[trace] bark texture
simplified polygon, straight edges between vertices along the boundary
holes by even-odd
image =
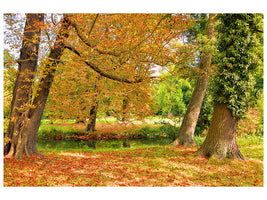
[[[24,35],[21,49],[20,50],[20,57],[17,61],[19,65],[18,68],[18,72],[15,84],[13,91],[13,95],[11,105],[10,122],[7,131],[5,135],[6,142],[4,146],[4,152],[6,155],[9,151],[12,155],[15,151],[16,145],[19,139],[19,132],[23,124],[23,117],[28,114],[27,111],[29,108],[30,100],[32,93],[32,88],[35,76],[37,70],[38,54],[41,32],[42,25],[44,18],[44,14],[26,14],[26,21],[24,29]]]
[[[236,130],[238,122],[238,119],[232,115],[231,110],[227,108],[227,103],[220,103],[216,102],[214,107],[214,111],[210,126],[208,132],[207,136],[203,144],[197,152],[198,155],[203,156],[210,157],[214,155],[215,158],[221,159],[225,158],[236,159],[244,159],[244,158],[239,149],[236,140]]]
[[[208,84],[210,67],[212,54],[212,50],[208,47],[207,50],[205,50],[201,53],[200,68],[201,75],[198,79],[192,95],[188,106],[180,128],[178,133],[177,138],[174,142],[174,146],[180,145],[187,146],[194,146],[195,144],[193,138],[195,130],[202,104],[204,97],[205,97]],[[208,22],[205,33],[209,40],[210,39],[214,36],[214,26],[216,19],[216,14],[211,14],[210,13]]]
[[[38,88],[37,93],[32,101],[31,105],[14,121],[14,127],[10,150],[7,148],[8,156],[12,156],[14,155],[16,159],[22,159],[24,152],[26,155],[30,155],[34,153],[39,154],[36,145],[37,136],[44,108],[46,103],[50,88],[52,84],[55,72],[61,56],[64,50],[65,46],[64,39],[68,37],[68,32],[67,30],[69,25],[68,21],[65,17],[62,23],[61,29],[57,37],[54,45],[50,53],[48,59],[51,61],[45,67],[45,69],[40,79]],[[18,100],[18,95],[14,94],[14,98]],[[32,90],[31,86],[28,90]]]

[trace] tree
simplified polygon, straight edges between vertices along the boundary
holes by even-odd
[[[17,76],[13,92],[13,96],[11,106],[11,111],[10,116],[11,120],[9,123],[8,129],[5,138],[8,143],[9,144],[5,144],[5,152],[8,152],[11,147],[12,152],[10,153],[15,153],[16,146],[20,146],[18,141],[22,139],[18,131],[21,129],[22,123],[20,120],[25,116],[25,110],[29,104],[29,100],[32,94],[32,87],[35,75],[37,68],[38,54],[41,32],[42,25],[44,17],[44,14],[28,14],[26,17],[26,22],[24,30],[24,36],[22,46],[20,53],[18,73]],[[13,141],[10,143],[11,139]]]
[[[178,59],[181,55],[191,52],[188,49],[181,53],[177,50],[168,48],[168,45],[178,38],[188,24],[186,17],[182,15],[142,14],[126,14],[122,15],[110,14],[100,14],[94,15],[90,14],[82,15],[69,15],[73,29],[67,47],[74,54],[68,53],[69,57],[65,56],[75,61],[77,67],[77,63],[83,62],[85,66],[79,63],[79,67],[83,67],[83,72],[88,66],[101,75],[104,78],[97,84],[101,91],[99,97],[98,109],[103,110],[101,99],[109,99],[109,112],[121,119],[125,109],[121,109],[121,99],[123,94],[131,96],[129,101],[128,112],[131,110],[135,112],[135,116],[140,116],[141,112],[137,112],[138,99],[145,104],[144,99],[150,101],[149,98],[137,99],[137,94],[144,97],[149,95],[144,93],[144,85],[150,85],[152,70],[155,64],[165,65]],[[83,92],[83,96],[79,96],[80,90],[85,91],[82,87],[91,87],[87,84],[95,84],[91,79],[86,80],[80,72],[79,80],[74,73],[63,72],[60,76],[62,78],[61,84],[57,84],[61,89],[57,92],[53,92],[53,99],[51,95],[51,101],[59,102],[48,107],[54,112],[61,110],[65,117],[71,117],[69,114],[90,116],[89,110],[95,113],[92,106],[96,101],[88,94],[92,91]],[[74,94],[71,85],[67,86],[63,79],[73,81],[75,78],[79,83],[80,89]],[[69,96],[69,100],[65,108],[60,103],[58,98],[60,93],[65,96]],[[117,81],[117,84],[113,81],[108,81],[106,78]],[[77,94],[77,98],[70,97]],[[168,31],[170,26],[172,26],[172,30]],[[126,88],[133,92],[127,92]],[[78,86],[77,82],[72,84]],[[69,69],[76,72],[76,69]],[[85,25],[84,21],[89,21]],[[78,102],[78,98],[83,100]],[[146,88],[148,94],[150,91]],[[66,63],[65,67],[70,64]],[[132,109],[135,107],[136,112]],[[143,105],[140,109],[144,108]]]
[[[86,127],[85,131],[94,131],[97,129],[95,128],[96,124],[97,113],[98,109],[99,103],[100,96],[99,98],[100,92],[100,91],[98,87],[99,82],[100,82],[101,77],[99,74],[98,77],[97,76],[96,81],[93,87],[94,87],[94,92],[92,104],[90,110],[89,116],[89,120]]]
[[[158,84],[154,85],[157,89],[157,103],[158,109],[157,114],[164,116],[172,115],[173,116],[180,117],[184,115],[186,110],[186,106],[188,105],[192,92],[192,88],[190,83],[187,79],[183,79],[175,75],[169,74],[171,73],[167,73],[162,75],[161,74],[161,79]]]
[[[25,28],[23,45],[21,49],[21,58],[18,60],[21,72],[25,64],[26,73],[19,72],[14,89],[12,103],[11,118],[7,132],[5,136],[5,153],[16,158],[21,159],[24,153],[30,155],[34,153],[39,154],[36,145],[36,139],[42,116],[51,86],[56,72],[56,68],[61,61],[61,57],[65,48],[76,54],[86,65],[104,77],[121,82],[130,83],[139,83],[145,80],[150,80],[151,70],[155,64],[165,65],[173,61],[179,54],[166,48],[171,41],[179,38],[179,35],[185,30],[189,23],[185,15],[155,14],[136,14],[114,15],[107,14],[87,15],[80,14],[76,15],[64,15],[59,26],[54,26],[57,34],[43,67],[42,74],[37,77],[38,84],[35,93],[33,93],[33,85],[37,67],[38,54],[41,32],[43,21],[43,14],[28,14]],[[30,19],[41,15],[41,19],[31,21]],[[28,34],[26,30],[30,30]]]
[[[178,145],[190,146],[195,145],[193,138],[195,130],[202,104],[204,97],[205,97],[208,84],[210,69],[212,53],[212,42],[211,42],[214,35],[214,27],[216,19],[216,14],[209,14],[209,18],[205,33],[207,40],[201,52],[200,65],[199,69],[200,75],[198,79],[194,90],[192,95],[184,117],[180,128],[178,133],[178,137],[174,144],[175,146]]]
[[[62,22],[62,26],[60,28],[59,33],[56,39],[48,57],[48,61],[41,77],[39,77],[39,84],[37,94],[34,96],[32,95],[34,78],[37,70],[38,52],[42,27],[44,16],[43,14],[27,14],[27,18],[24,31],[24,36],[20,58],[18,61],[19,65],[19,70],[14,89],[12,103],[11,118],[5,138],[5,149],[4,153],[8,153],[8,156],[15,156],[16,159],[22,159],[24,153],[29,156],[34,153],[39,154],[36,144],[37,135],[41,120],[44,108],[54,76],[55,70],[64,49],[64,38],[68,37],[66,30],[69,25],[65,17]]]
[[[214,89],[213,96],[215,100],[214,110],[207,136],[203,144],[197,152],[198,155],[210,157],[214,155],[217,158],[244,159],[244,158],[239,149],[236,140],[236,129],[239,119],[241,119],[246,111],[249,103],[249,98],[254,85],[254,78],[257,68],[262,62],[259,56],[258,47],[260,44],[255,29],[262,30],[260,26],[262,20],[262,16],[257,14],[219,14],[220,23],[218,29],[219,34],[218,43],[218,49],[219,53],[216,56],[217,65],[218,69],[218,73],[214,79]]]

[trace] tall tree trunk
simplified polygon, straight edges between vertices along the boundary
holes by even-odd
[[[193,138],[195,130],[202,104],[204,97],[205,97],[208,84],[210,67],[212,52],[211,48],[204,47],[204,49],[201,53],[200,68],[201,75],[198,79],[192,95],[180,128],[178,133],[177,138],[174,142],[174,146],[180,145],[187,146],[194,146],[195,144]],[[214,35],[214,26],[216,19],[216,14],[209,14],[209,18],[205,33],[209,40],[210,38],[211,40]]]
[[[6,142],[4,146],[4,153],[6,154],[10,151],[12,140],[17,142],[18,138],[18,133],[22,125],[20,119],[24,113],[25,116],[25,110],[29,109],[30,100],[32,92],[32,88],[35,76],[37,70],[38,54],[40,40],[41,34],[42,24],[44,20],[44,14],[26,14],[26,21],[24,31],[24,35],[22,44],[22,48],[20,50],[20,57],[17,62],[19,64],[17,77],[13,91],[13,96],[11,104],[10,122],[7,131],[5,135]],[[15,147],[13,144],[13,152]]]
[[[34,153],[39,154],[36,145],[37,136],[43,112],[48,96],[50,88],[52,84],[57,65],[65,47],[64,39],[68,38],[68,32],[67,30],[69,25],[68,20],[64,18],[62,25],[53,47],[48,58],[50,61],[50,63],[46,65],[42,76],[41,76],[37,93],[31,105],[15,122],[17,127],[19,124],[19,128],[15,129],[13,135],[11,143],[11,147],[7,156],[11,156],[15,155],[15,159],[22,159],[24,152],[26,155],[30,155]]]
[[[227,103],[220,103],[216,102],[214,107],[214,111],[211,122],[208,132],[207,136],[203,144],[196,153],[201,156],[211,157],[213,154],[215,158],[224,159],[222,158],[239,159],[244,159],[244,158],[239,149],[237,145],[236,138],[236,130],[238,122],[237,117],[233,117],[231,110],[227,108]]]

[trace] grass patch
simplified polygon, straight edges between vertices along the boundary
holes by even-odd
[[[62,139],[72,137],[74,137],[78,139],[82,139],[86,140],[91,139],[98,139],[96,140],[105,139],[119,139],[126,138],[130,139],[139,138],[154,138],[158,137],[169,138],[174,141],[178,132],[179,128],[168,124],[162,125],[163,124],[153,125],[128,125],[126,126],[121,124],[117,124],[113,126],[112,125],[106,126],[108,125],[102,125],[104,126],[99,128],[94,132],[87,132],[83,131],[83,127],[75,126],[75,124],[65,125],[64,126],[55,124],[53,125],[43,124],[45,125],[41,125],[37,136],[39,140],[44,139]]]
[[[45,125],[41,125],[38,132],[37,138],[40,139],[61,139],[67,137],[73,136],[81,134],[81,130],[77,129],[77,128],[70,125],[71,126],[63,126]]]
[[[37,148],[42,151],[61,152],[65,151],[86,152],[95,152],[118,151],[124,151],[130,149],[144,148],[153,147],[159,147],[168,145],[171,141],[167,138],[145,138],[143,139],[134,139],[128,140],[126,141],[130,142],[131,147],[124,147],[123,145],[123,141],[125,140],[116,140],[118,139],[110,140],[99,140],[95,141],[87,140],[38,140],[37,143]]]

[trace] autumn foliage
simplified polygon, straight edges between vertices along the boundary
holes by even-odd
[[[258,111],[251,107],[244,120],[240,120],[250,102],[257,66],[262,65],[261,48],[255,48],[261,45],[261,15],[251,14],[219,15],[219,21],[215,23],[216,14],[210,14],[211,25],[207,27],[207,36],[198,35],[199,41],[186,41],[191,37],[188,30],[195,21],[189,14],[108,14],[66,14],[60,15],[26,14],[24,33],[19,33],[14,15],[8,13],[4,19],[9,26],[5,41],[11,43],[12,48],[18,48],[18,40],[23,41],[20,50],[20,58],[15,61],[9,50],[5,51],[4,60],[4,76],[5,80],[4,91],[5,123],[4,146],[4,186],[263,186],[263,150],[262,139],[254,132],[263,120],[263,108]],[[145,148],[140,147],[124,146],[115,150],[107,150],[103,151],[90,147],[75,151],[50,151],[38,150],[37,139],[76,140],[83,142],[94,142],[104,140],[114,140],[124,143],[131,139],[143,139],[140,127],[145,124],[145,118],[161,112],[174,120],[156,122],[151,120],[150,128],[163,128],[155,134],[146,134],[146,139],[167,139],[170,145]],[[213,76],[211,89],[216,96],[215,113],[205,141],[203,137],[200,150],[195,145],[194,131],[206,92],[209,76]],[[197,111],[193,111],[187,116],[195,116],[194,123],[190,130],[190,145],[186,148],[188,142],[179,142],[176,147],[171,145],[177,135],[187,104],[194,101],[191,107],[198,107]],[[67,119],[77,123],[70,125],[75,131],[66,136],[59,131],[53,135],[40,136],[39,126],[48,126],[43,124],[42,117],[51,123],[56,120]],[[239,121],[238,134],[243,136],[248,132],[261,142],[250,145],[246,144],[237,145],[236,129]],[[103,122],[92,128],[88,128],[91,123],[95,125],[96,119],[112,116],[116,121],[108,126]],[[193,84],[206,86],[199,89],[202,98],[191,95]],[[212,53],[217,54],[217,65],[212,65]],[[184,117],[185,122],[193,122],[193,119]],[[166,127],[172,128],[171,134],[167,133]],[[213,34],[219,40],[214,44]],[[247,69],[252,66],[251,72],[239,69]],[[234,44],[226,46],[229,41]],[[201,63],[198,69],[196,62]],[[243,56],[236,56],[238,52]]]

